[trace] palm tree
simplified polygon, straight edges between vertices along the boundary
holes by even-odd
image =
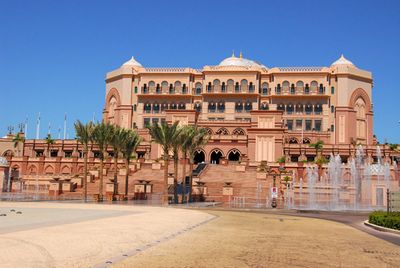
[[[182,129],[178,127],[179,122],[177,121],[170,126],[165,121],[160,124],[153,124],[150,126],[148,128],[153,141],[161,145],[163,151],[164,167],[164,185],[163,198],[162,202],[164,205],[168,204],[168,175],[169,157],[169,153],[172,148],[173,143],[180,133]]]
[[[103,169],[104,161],[107,150],[108,145],[109,145],[113,135],[114,130],[113,132],[114,127],[110,124],[109,123],[101,122],[94,127],[93,136],[93,141],[95,142],[99,149],[100,157],[100,169],[99,176],[100,180],[99,189],[99,201],[103,201]]]
[[[313,143],[309,145],[310,147],[315,149],[316,151],[316,156],[318,157],[319,152],[322,152],[323,147],[324,143],[323,141],[319,140],[315,143]]]
[[[183,175],[182,186],[183,190],[182,195],[182,202],[183,204],[185,200],[186,188],[186,161],[188,158],[189,151],[196,133],[195,128],[194,126],[185,126],[182,131],[182,132],[180,136],[182,155],[184,162],[182,171]]]
[[[180,128],[180,134],[176,136],[172,143],[173,158],[174,166],[174,203],[177,204],[178,202],[177,186],[178,178],[178,171],[179,157],[179,153],[182,147],[183,135],[183,128]]]
[[[89,146],[92,142],[94,125],[91,121],[86,124],[84,124],[78,120],[74,124],[76,135],[77,140],[83,145],[84,163],[84,178],[83,182],[84,188],[84,192],[83,197],[85,202],[87,202],[87,179],[88,167],[87,169],[88,161],[88,151]]]
[[[19,145],[20,143],[24,144],[25,140],[25,137],[21,136],[20,133],[17,133],[14,137],[12,141],[14,142],[14,148],[16,148],[20,146]],[[17,151],[18,153],[17,155],[20,156],[19,154],[20,151],[19,148],[18,149]]]
[[[113,185],[114,183],[113,196],[113,201],[115,198],[118,193],[118,160],[119,154],[121,150],[121,146],[123,137],[123,129],[117,126],[112,126],[113,130],[113,134],[111,138],[110,142],[113,148],[114,168],[114,178]]]
[[[52,156],[51,155],[50,149],[51,145],[52,145],[56,142],[55,141],[51,136],[51,134],[48,134],[46,138],[45,139],[47,145],[47,149],[48,157]]]
[[[190,166],[189,191],[189,202],[191,202],[192,198],[192,185],[193,175],[194,157],[195,151],[203,146],[208,143],[209,137],[209,136],[205,128],[197,128],[195,125],[192,141],[189,147],[189,156]]]
[[[122,153],[125,160],[126,171],[125,180],[125,198],[127,199],[128,195],[129,171],[129,167],[130,161],[133,155],[136,151],[142,140],[140,136],[134,130],[128,129],[123,129],[121,132],[122,139],[121,140],[121,146],[120,148]]]

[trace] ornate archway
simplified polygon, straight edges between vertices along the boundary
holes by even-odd
[[[219,149],[216,149],[212,150],[212,151],[210,155],[210,163],[213,164],[220,164],[220,160],[223,156],[223,152]]]
[[[239,161],[240,159],[241,154],[239,150],[235,149],[233,149],[229,151],[228,154],[228,160],[231,161]]]
[[[198,150],[194,152],[194,164],[198,164],[204,162],[205,162],[205,154],[203,150]]]

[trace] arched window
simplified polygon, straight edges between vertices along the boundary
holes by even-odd
[[[202,84],[199,82],[198,81],[195,85],[195,93],[196,95],[200,95],[202,91]]]
[[[143,89],[142,90],[144,94],[148,93],[148,90],[146,82],[143,86]]]
[[[313,109],[312,105],[308,103],[308,104],[305,105],[305,111],[307,115],[313,114],[312,113],[312,109]]]
[[[285,111],[285,106],[282,102],[281,104],[278,104],[277,109],[279,111]]]
[[[225,128],[221,128],[217,130],[216,134],[219,135],[229,135],[229,133],[227,129]]]
[[[296,113],[301,114],[305,111],[304,110],[303,104],[300,103],[296,105]]]
[[[282,84],[282,88],[284,91],[288,91],[290,86],[290,83],[288,81],[284,81]]]
[[[225,82],[223,82],[221,88],[221,92],[226,92],[226,87]]]
[[[309,94],[310,93],[310,89],[308,84],[307,83],[304,89],[304,94]]]
[[[169,90],[169,94],[174,94],[175,93],[175,89],[173,85],[174,84],[170,84]]]
[[[150,103],[146,103],[144,106],[144,112],[147,113],[151,113],[151,104]]]
[[[237,128],[231,133],[234,135],[246,135],[245,131],[241,128]]]
[[[160,84],[157,84],[156,87],[156,93],[159,94],[161,93],[161,89]]]
[[[167,81],[163,81],[161,84],[162,93],[163,92],[168,92],[168,82]]]
[[[109,117],[114,117],[115,115],[115,110],[117,107],[117,100],[115,96],[112,96],[109,101]]]
[[[234,80],[230,79],[228,80],[227,81],[227,89],[229,92],[233,92],[234,90]]]
[[[211,128],[205,128],[206,133],[209,135],[213,135],[214,134]]]
[[[216,93],[217,92],[220,90],[220,80],[216,79],[213,81],[213,89]]]
[[[178,109],[180,110],[184,110],[186,108],[186,104],[185,103],[181,103],[178,105]]]
[[[365,139],[366,137],[366,111],[366,104],[363,98],[360,97],[356,100],[354,108],[356,113],[356,137],[360,139]]]
[[[269,107],[268,103],[264,102],[260,104],[260,110],[269,110]]]
[[[312,141],[308,138],[303,138],[303,144],[310,144],[311,142]]]
[[[296,92],[294,84],[292,84],[290,88],[290,94],[294,95]]]
[[[165,111],[164,110],[168,109],[168,104],[164,102],[161,106],[161,111]]]
[[[155,82],[154,81],[150,81],[149,84],[149,89],[151,90],[155,88]]]
[[[159,113],[160,109],[160,105],[158,103],[154,103],[153,106],[153,112],[155,113]]]
[[[262,95],[268,95],[269,85],[267,82],[264,82],[262,85],[262,93],[261,91]]]
[[[298,140],[294,137],[293,137],[289,139],[289,144],[298,144]]]
[[[240,85],[242,89],[243,90],[247,89],[248,83],[249,82],[245,79],[241,80],[241,81]]]
[[[312,81],[310,84],[310,89],[313,91],[317,91],[318,86],[318,82],[316,81]]]
[[[243,110],[243,103],[241,101],[237,101],[239,102],[236,102],[235,107],[235,111],[238,112],[242,112]]]
[[[277,95],[281,94],[281,86],[279,83],[276,88],[276,94],[279,94]]]
[[[235,87],[235,92],[240,92],[241,90],[240,86],[238,82],[236,82]]]
[[[322,105],[318,103],[318,104],[315,105],[314,110],[315,114],[320,115],[318,114],[322,114]]]
[[[216,106],[215,102],[209,102],[208,107],[208,112],[211,112],[212,113],[216,111]]]
[[[254,92],[254,86],[252,82],[250,82],[249,87],[249,92],[252,93]]]
[[[225,102],[221,101],[220,101],[217,106],[218,112],[222,112],[221,113],[225,111]]]
[[[209,84],[207,86],[207,91],[208,93],[212,92],[212,86],[210,81]]]
[[[245,110],[246,112],[250,112],[252,109],[252,102],[248,101],[247,103],[246,101]]]
[[[299,92],[303,92],[304,86],[304,85],[303,81],[297,81],[296,84],[296,90]]]
[[[320,84],[318,92],[320,94],[324,94],[324,90],[325,92],[323,85],[324,84]]]
[[[187,93],[187,89],[186,84],[183,84],[182,89],[182,94],[186,94]]]
[[[177,109],[177,107],[176,103],[171,103],[170,108],[171,109],[175,109],[173,110]]]
[[[286,107],[286,113],[289,114],[293,114],[294,110],[293,104],[288,104]]]

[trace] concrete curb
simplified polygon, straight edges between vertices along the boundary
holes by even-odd
[[[397,230],[389,228],[384,227],[370,223],[369,222],[367,219],[365,222],[364,220],[364,225],[365,225],[379,231],[392,233],[398,235],[400,235],[400,230]]]

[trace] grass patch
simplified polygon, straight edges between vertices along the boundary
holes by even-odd
[[[393,229],[400,230],[400,212],[391,212],[389,213],[381,211],[375,211],[369,215],[369,222],[376,225]]]

